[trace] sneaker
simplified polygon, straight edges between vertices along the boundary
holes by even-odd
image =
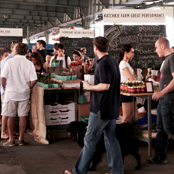
[[[166,160],[160,161],[159,160],[159,164],[167,164],[168,162],[167,158]]]
[[[3,142],[3,146],[15,146],[16,145],[14,140],[12,141],[6,141],[4,144]]]
[[[152,164],[167,164],[168,163],[167,159],[165,160],[160,161],[158,160],[150,159],[152,160],[147,159],[146,162],[148,162]]]
[[[23,140],[18,140],[18,145],[21,146],[25,145],[27,143]]]
[[[148,159],[145,161],[152,164],[159,164],[159,161],[158,160]]]

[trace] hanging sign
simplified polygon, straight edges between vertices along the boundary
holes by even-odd
[[[68,29],[60,29],[60,37],[74,37],[72,36],[77,37],[89,37],[87,38],[91,37],[94,37],[94,30],[84,30],[86,29],[82,30]]]
[[[23,29],[21,28],[0,28],[0,36],[12,36],[16,37],[14,36],[19,37],[19,36],[22,37],[23,35]]]
[[[133,9],[135,10],[129,9],[103,9],[103,21],[108,23],[112,22],[110,23],[165,23],[165,10],[157,10],[139,9]]]

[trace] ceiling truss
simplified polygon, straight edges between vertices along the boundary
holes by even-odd
[[[0,0],[0,28],[23,28],[23,37],[27,37],[27,30],[29,31],[28,36],[30,36],[37,33],[37,32],[46,31],[51,28],[61,25],[70,21],[72,21],[71,26],[75,19],[82,18],[80,26],[87,28],[86,24],[90,19],[88,18],[97,12],[102,11],[103,8],[110,8],[113,6],[118,6],[123,5],[127,8],[142,9],[148,8],[156,5],[167,6],[167,2],[171,4],[168,6],[174,6],[173,0],[139,0],[140,3],[132,4],[125,4],[129,2],[133,2],[136,0],[16,0]]]

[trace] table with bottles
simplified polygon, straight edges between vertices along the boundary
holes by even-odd
[[[145,86],[143,81],[128,81],[124,82],[121,82],[121,94],[127,96],[132,96],[133,98],[133,118],[135,114],[135,97],[139,97],[142,98],[147,99],[147,106],[148,122],[148,135],[147,137],[143,136],[141,140],[144,141],[146,141],[148,144],[148,156],[151,156],[152,154],[152,138],[151,121],[151,101],[153,93],[146,93],[145,90]]]

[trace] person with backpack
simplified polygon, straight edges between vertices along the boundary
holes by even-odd
[[[51,63],[54,59],[59,60],[63,60],[63,62],[62,66],[64,71],[69,71],[69,66],[71,62],[71,61],[70,57],[64,54],[65,48],[64,50],[64,45],[60,43],[60,44],[55,43],[53,47],[53,48],[57,50],[57,54],[51,58],[50,63],[51,66]]]

